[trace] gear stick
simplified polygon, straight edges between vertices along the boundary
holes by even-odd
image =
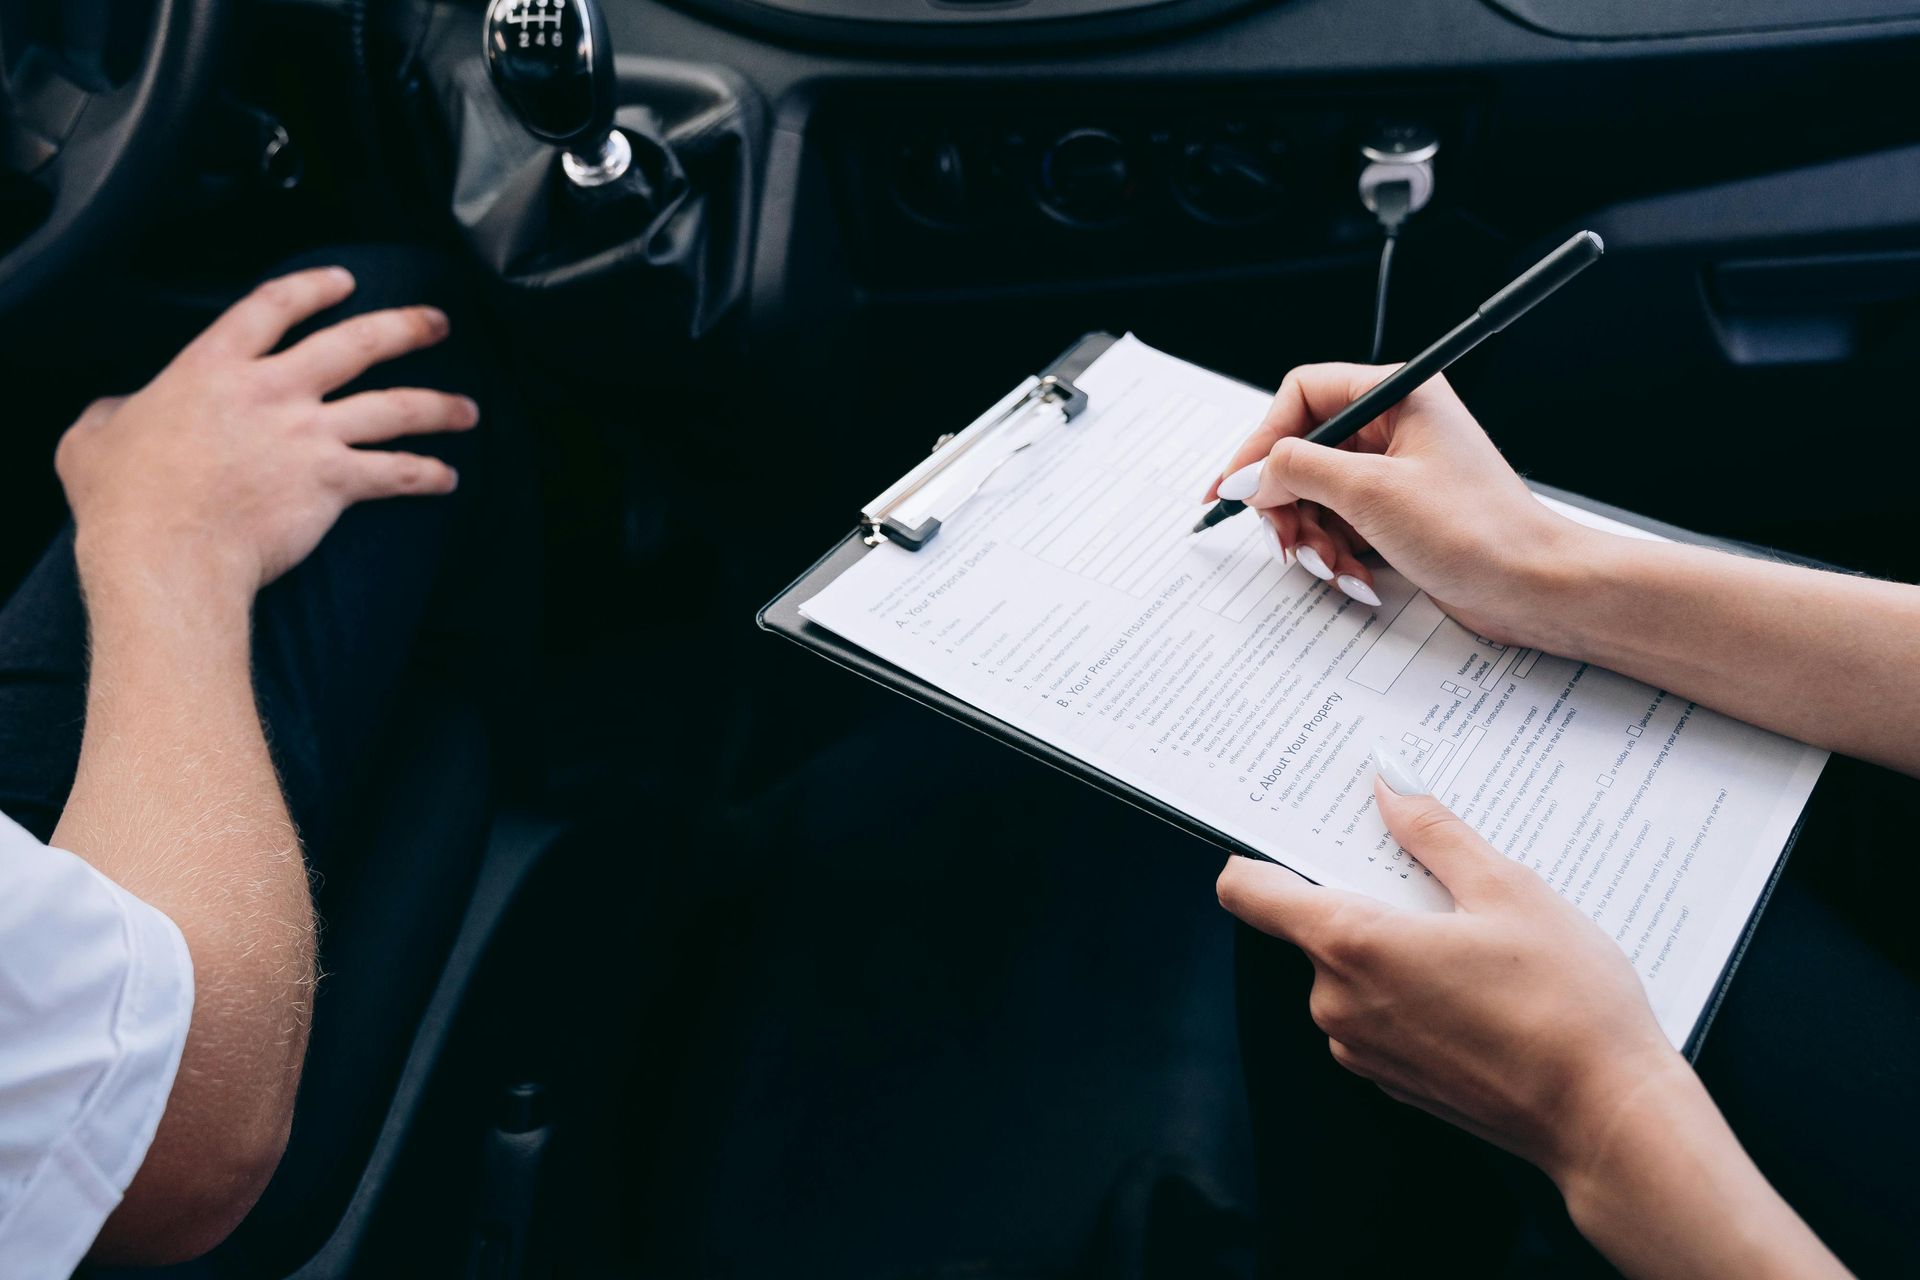
[[[569,181],[581,188],[599,187],[622,178],[633,161],[631,144],[623,132],[612,127],[616,81],[611,40],[597,0],[492,0],[486,16],[485,53],[491,80],[523,125],[539,140],[562,148],[562,168]]]

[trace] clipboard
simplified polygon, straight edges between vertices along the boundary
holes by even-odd
[[[967,458],[990,470],[1012,452],[996,457],[986,443],[997,435],[1011,449],[1009,430],[1023,425],[1020,414],[1058,411],[1057,422],[1076,417],[1089,403],[1074,381],[1118,340],[1118,334],[1090,332],[962,430],[939,438],[928,458],[862,509],[858,526],[766,604],[756,615],[757,625],[862,676],[1231,853],[1267,861],[1275,859],[1183,811],[901,669],[805,618],[799,608],[883,542],[897,542],[915,551],[930,543],[943,522],[964,518],[964,501],[979,489],[969,476],[947,495],[932,523],[902,514],[889,500],[925,490],[925,482]],[[1803,829],[1807,809],[1802,810],[1682,1052],[1690,1061],[1695,1060]],[[1749,545],[1704,535],[1551,486],[1527,481],[1535,492],[1677,542],[1691,543],[1743,555],[1790,559]]]

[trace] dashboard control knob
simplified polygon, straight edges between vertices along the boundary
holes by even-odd
[[[1057,219],[1072,226],[1091,227],[1110,225],[1124,219],[1137,189],[1136,176],[1130,150],[1120,138],[1104,130],[1085,128],[1068,132],[1054,141],[1041,155],[1036,180],[1036,194],[1042,209]]]
[[[974,198],[967,159],[960,145],[951,138],[937,137],[903,143],[894,154],[891,178],[892,194],[904,210],[916,219],[938,227],[956,229],[972,220]]]
[[[1182,144],[1176,160],[1173,183],[1176,196],[1189,211],[1202,220],[1225,226],[1244,226],[1261,221],[1280,211],[1285,195],[1284,165],[1287,147],[1284,139],[1244,129],[1227,128],[1190,139]]]

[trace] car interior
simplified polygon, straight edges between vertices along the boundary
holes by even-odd
[[[354,818],[368,871],[320,888],[324,969],[304,1087],[345,1091],[351,1123],[300,1124],[269,1192],[233,1237],[201,1261],[139,1274],[224,1277],[563,1276],[1057,1277],[1118,1274],[1137,1186],[1172,1168],[1200,1190],[1177,1275],[1245,1275],[1253,1189],[1218,851],[755,629],[755,611],[853,526],[860,502],[1088,331],[1122,332],[1264,388],[1301,362],[1368,359],[1384,231],[1362,174],[1419,169],[1427,197],[1398,230],[1381,351],[1402,358],[1575,229],[1604,236],[1606,263],[1449,375],[1511,461],[1529,477],[1676,524],[1879,575],[1916,579],[1908,387],[1920,329],[1920,4],[1912,0],[472,0],[69,0],[0,4],[6,152],[0,186],[0,360],[13,404],[0,448],[0,562],[15,583],[66,517],[49,459],[58,434],[93,397],[135,388],[231,299],[291,255],[398,242],[440,254],[485,301],[488,347],[524,418],[528,509],[493,534],[519,550],[489,586],[485,624],[516,639],[481,663],[425,643],[379,744],[379,782]]]

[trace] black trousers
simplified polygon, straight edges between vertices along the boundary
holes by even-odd
[[[340,393],[402,384],[462,391],[480,403],[481,422],[474,432],[397,441],[394,446],[443,457],[460,471],[461,484],[453,496],[383,500],[349,509],[308,560],[262,592],[254,614],[254,670],[258,701],[275,764],[312,868],[320,920],[323,979],[316,998],[310,1051],[288,1154],[260,1206],[216,1258],[228,1274],[284,1274],[320,1244],[337,1219],[378,1129],[385,1100],[466,898],[480,851],[488,798],[487,752],[477,744],[493,711],[500,678],[528,642],[538,610],[531,596],[537,541],[526,517],[532,487],[514,452],[525,445],[488,352],[479,304],[448,263],[416,249],[364,246],[302,256],[280,270],[337,262],[353,271],[359,284],[349,301],[296,330],[288,342],[351,314],[428,301],[448,312],[453,331],[447,342],[378,367]],[[51,835],[73,783],[86,706],[86,629],[69,528],[60,533],[0,612],[0,808],[43,840]],[[390,749],[397,722],[428,702],[454,726],[429,741],[434,760],[460,771],[425,796],[382,797],[409,762]],[[404,827],[387,845],[369,826]],[[414,696],[424,682],[439,689],[435,699]],[[435,812],[407,814],[409,799]]]
[[[1920,831],[1920,783],[1837,758],[1816,793],[1802,837],[1703,1047],[1696,1066],[1732,1127],[1764,1173],[1845,1263],[1862,1276],[1920,1275],[1920,1166],[1920,985],[1915,982],[1912,904],[1903,870]],[[1237,949],[1240,1030],[1255,1132],[1263,1275],[1609,1275],[1609,1268],[1573,1229],[1550,1182],[1529,1166],[1386,1095],[1335,1065],[1305,1009],[1312,969],[1297,950],[1242,926]]]

